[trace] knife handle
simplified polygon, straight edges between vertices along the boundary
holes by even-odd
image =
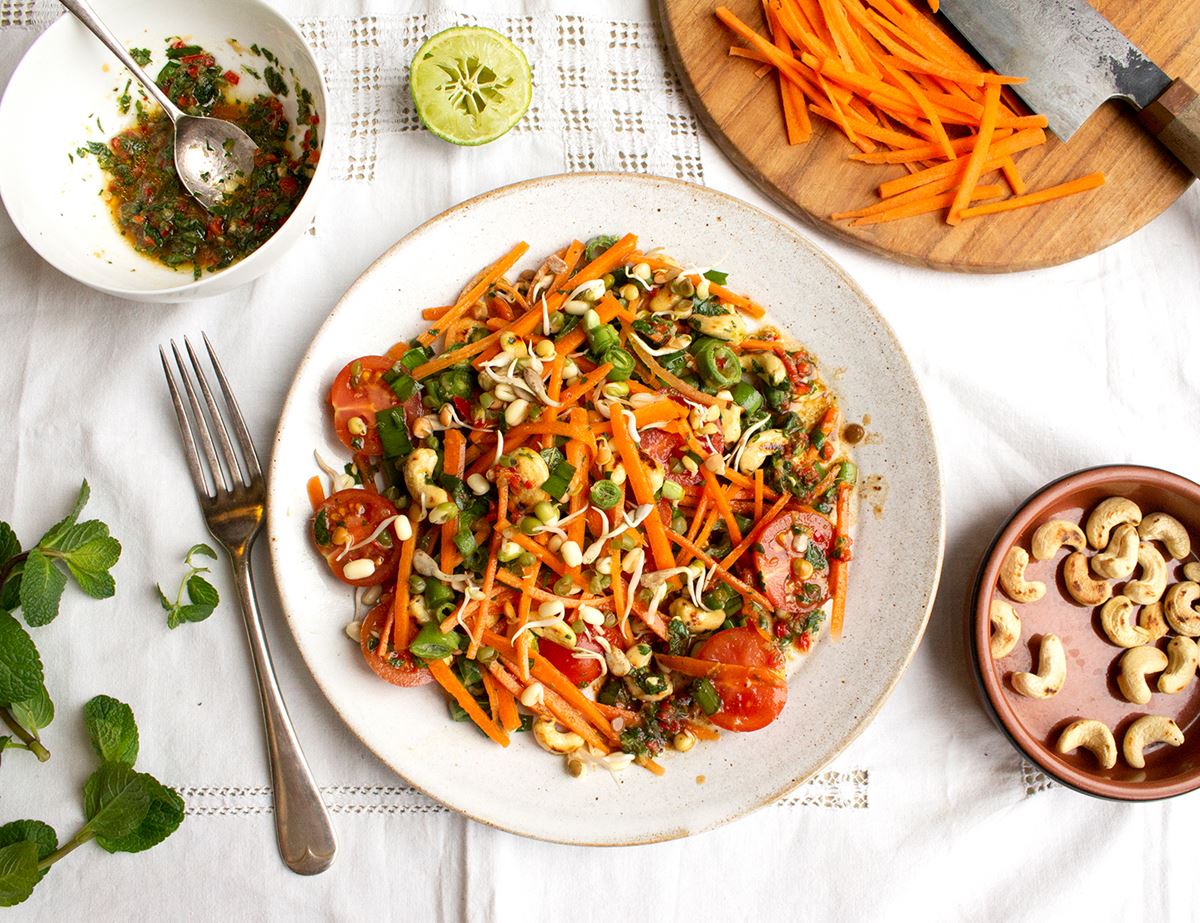
[[[1195,176],[1200,177],[1200,94],[1182,79],[1176,78],[1162,95],[1139,112],[1139,119],[1144,127],[1169,149]]]

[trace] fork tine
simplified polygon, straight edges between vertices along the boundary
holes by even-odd
[[[215,353],[215,351],[206,334],[202,332],[202,336],[213,368],[226,402],[228,413],[236,436],[241,447],[251,481],[261,478],[262,472],[254,445],[237,402]]]
[[[231,441],[226,427],[224,418],[214,398],[199,359],[189,341],[185,336],[185,348],[190,359],[206,404],[209,410],[217,442],[220,448],[231,478],[246,484],[248,480],[242,472],[239,460]]]
[[[213,474],[214,494],[219,493],[223,484],[226,491],[233,490],[230,478],[222,468],[218,459],[200,403],[197,398],[182,357],[173,339],[171,345],[174,355],[189,401],[202,447]]]
[[[197,451],[195,443],[183,404],[168,362],[164,349],[160,346],[160,356],[163,368],[168,384],[184,447],[186,460],[197,492],[202,498],[213,499],[213,493],[209,488]]]

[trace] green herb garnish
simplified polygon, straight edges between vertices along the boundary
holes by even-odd
[[[186,622],[199,622],[207,619],[219,603],[219,593],[202,575],[210,572],[210,568],[193,563],[193,557],[201,556],[216,560],[217,553],[208,544],[198,543],[189,549],[183,560],[188,570],[181,582],[174,602],[166,596],[161,587],[157,587],[162,607],[168,613],[167,624],[171,630]],[[188,598],[187,604],[183,602],[185,590]]]

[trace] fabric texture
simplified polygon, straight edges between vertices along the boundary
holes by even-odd
[[[963,636],[964,609],[978,559],[1009,510],[1045,481],[1076,468],[1113,461],[1152,464],[1200,478],[1194,434],[1200,419],[1200,373],[1193,354],[1200,335],[1200,195],[1194,188],[1152,225],[1098,255],[1055,269],[1006,276],[966,276],[901,266],[806,229],[863,287],[897,331],[923,386],[939,438],[948,515],[945,570],[926,640],[893,696],[866,732],[825,771],[786,798],[727,827],[682,842],[592,851],[529,841],[468,821],[409,788],[375,759],[339,721],[304,668],[284,625],[262,547],[255,563],[276,664],[301,741],[333,813],[341,850],[332,870],[309,880],[288,873],[277,856],[260,715],[233,588],[217,566],[222,605],[210,621],[168,632],[153,586],[178,580],[182,552],[207,536],[184,467],[157,356],[158,344],[206,330],[218,349],[261,452],[268,450],[285,390],[308,342],[338,297],[370,262],[408,230],[467,197],[532,176],[584,170],[647,172],[708,184],[781,214],[742,178],[700,129],[673,71],[649,0],[420,2],[279,0],[318,54],[345,131],[327,151],[337,175],[308,234],[265,277],[226,296],[177,306],[131,304],[99,295],[56,273],[25,244],[6,215],[0,217],[0,392],[3,396],[0,517],[31,538],[61,516],[82,476],[93,484],[92,513],[109,522],[124,546],[116,599],[97,604],[69,590],[58,622],[36,633],[59,714],[47,734],[54,756],[46,766],[15,752],[0,767],[0,821],[35,816],[69,837],[82,817],[79,786],[92,762],[79,711],[93,694],[108,693],[132,704],[143,735],[139,766],[181,789],[190,813],[179,833],[147,855],[113,857],[90,845],[60,862],[13,919],[62,920],[84,908],[99,919],[183,920],[408,919],[424,921],[653,918],[664,921],[751,919],[1193,919],[1200,891],[1191,858],[1200,805],[1195,796],[1147,806],[1104,803],[1057,786],[1018,756],[983,714],[970,673]],[[421,130],[407,90],[406,63],[427,34],[470,22],[507,32],[528,53],[536,80],[533,106],[512,134],[482,149],[451,148]],[[0,87],[59,8],[52,0],[0,0]]]

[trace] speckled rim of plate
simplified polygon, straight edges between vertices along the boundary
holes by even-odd
[[[1117,480],[1152,482],[1166,490],[1184,490],[1200,497],[1200,485],[1172,472],[1151,466],[1123,465],[1094,466],[1073,471],[1047,483],[1022,501],[1000,527],[982,556],[966,612],[966,633],[974,677],[985,711],[1013,748],[1057,782],[1077,792],[1100,800],[1138,803],[1176,798],[1200,788],[1200,770],[1189,781],[1170,785],[1146,785],[1142,796],[1134,786],[1114,783],[1080,771],[1065,772],[1059,762],[1047,758],[1046,748],[1036,743],[1022,728],[992,671],[984,669],[980,648],[989,638],[988,615],[982,607],[983,589],[996,583],[1000,561],[998,549],[1008,547],[1033,517],[1026,514],[1032,509],[1040,510],[1064,496],[1082,488]]]
[[[908,358],[893,329],[862,290],[835,262],[799,233],[770,214],[731,195],[680,180],[649,175],[606,172],[556,174],[517,182],[491,190],[455,205],[413,229],[371,263],[341,297],[315,335],[299,365],[287,393],[273,443],[268,482],[267,519],[271,563],[287,624],[314,681],[347,727],[381,761],[419,791],[447,807],[485,825],[530,838],[567,845],[626,846],[663,842],[703,833],[744,816],[775,801],[815,776],[859,736],[880,710],[909,666],[926,630],[942,572],[945,540],[944,490],[938,449],[922,391]],[[536,187],[601,180],[621,180],[683,188],[698,196],[709,197],[775,225],[812,259],[824,265],[862,305],[885,338],[888,348],[908,372],[918,405],[916,409],[929,450],[930,489],[928,498],[936,508],[936,545],[925,591],[920,602],[920,620],[894,673],[844,736],[826,751],[815,766],[777,786],[768,793],[711,822],[695,828],[678,827],[665,820],[654,832],[616,839],[569,838],[538,833],[473,812],[417,782],[371,743],[335,704],[329,689],[300,641],[300,627],[293,614],[283,582],[279,578],[281,568],[274,531],[276,504],[271,487],[276,481],[278,450],[292,404],[305,397],[297,393],[298,382],[313,359],[314,349],[343,306],[368,278],[387,264],[395,252],[443,220],[486,201]]]

